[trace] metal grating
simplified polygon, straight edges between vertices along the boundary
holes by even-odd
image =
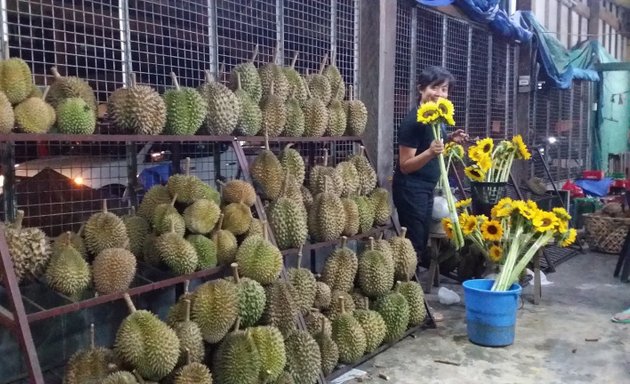
[[[489,96],[488,82],[490,57],[488,53],[489,36],[487,32],[480,28],[472,27],[472,34],[474,37],[471,42],[470,75],[468,105],[467,109],[468,115],[468,132],[471,137],[484,137],[489,133],[488,128],[489,118],[488,114]]]
[[[398,129],[402,121],[408,113],[412,102],[410,95],[415,92],[415,87],[412,88],[410,76],[410,70],[412,62],[411,50],[412,38],[411,40],[412,28],[412,13],[416,11],[411,7],[398,1],[397,7],[396,30],[396,43],[394,86],[394,158],[396,167],[399,152],[398,143]]]
[[[7,26],[8,38],[11,56],[21,58],[28,62],[32,71],[35,84],[42,86],[49,84],[52,79],[49,71],[55,64],[62,76],[78,76],[88,81],[94,89],[99,102],[105,102],[110,92],[122,85],[123,75],[122,48],[120,38],[119,8],[110,1],[87,1],[78,2],[64,1],[59,4],[44,0],[17,0],[6,3]]]
[[[465,128],[467,104],[466,95],[468,87],[468,81],[467,77],[468,69],[469,45],[469,25],[465,21],[452,19],[447,19],[447,31],[446,36],[448,44],[446,47],[445,66],[455,77],[455,84],[453,88],[449,90],[449,99],[453,102],[455,109],[455,116],[456,128]]]
[[[308,71],[312,73],[320,70],[320,65],[325,54],[331,55],[331,0],[313,0],[306,2],[295,0],[286,0],[283,8],[284,16],[284,37],[285,59],[292,55],[295,50],[301,51],[295,68],[301,73]]]
[[[129,25],[131,68],[136,74],[138,82],[152,85],[161,93],[168,87],[172,85],[169,75],[171,71],[176,72],[180,86],[198,87],[204,78],[203,71],[207,69],[210,61],[209,17],[206,2],[183,0],[175,2],[161,2],[136,0],[129,2]]]
[[[507,109],[508,101],[511,96],[511,92],[507,87],[507,78],[509,75],[508,69],[509,63],[507,59],[508,49],[508,44],[497,39],[493,39],[492,44],[492,54],[491,79],[490,92],[491,96],[490,105],[490,137],[501,139],[507,136]]]
[[[417,43],[415,48],[416,72],[416,77],[420,74],[425,67],[435,65],[439,66],[443,64],[443,49],[444,45],[443,26],[446,17],[436,12],[418,6],[417,11],[418,16],[416,36],[417,36]]]
[[[336,29],[336,63],[346,83],[347,93],[349,85],[354,85],[357,89],[358,69],[356,64],[358,61],[358,32],[356,26],[359,16],[358,14],[359,0],[337,0]]]

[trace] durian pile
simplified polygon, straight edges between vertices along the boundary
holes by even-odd
[[[118,133],[148,135],[193,135],[198,134],[256,136],[266,131],[270,137],[287,136],[291,137],[358,136],[364,132],[367,122],[367,110],[363,102],[355,98],[352,85],[346,93],[346,84],[334,61],[328,66],[328,53],[324,57],[318,72],[301,74],[294,68],[298,57],[297,51],[290,65],[285,67],[275,64],[276,55],[275,50],[271,61],[258,67],[254,64],[258,55],[257,44],[250,60],[235,66],[229,74],[229,79],[225,84],[205,70],[205,82],[197,88],[180,87],[176,74],[170,73],[172,86],[161,95],[151,86],[137,83],[135,74],[131,73],[128,86],[120,87],[109,95],[106,114]],[[96,128],[98,107],[94,91],[89,83],[75,76],[63,77],[55,66],[50,69],[54,79],[43,94],[33,83],[31,69],[23,59],[9,58],[0,62],[0,133],[18,132],[33,133],[93,134]]]

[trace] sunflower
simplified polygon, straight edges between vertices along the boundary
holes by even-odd
[[[453,103],[449,100],[445,98],[439,98],[437,102],[437,105],[439,109],[440,116],[446,119],[450,118],[450,120],[453,120],[454,111],[454,107]],[[455,125],[453,124],[448,124],[451,125]]]
[[[517,135],[513,137],[512,142],[516,147],[517,151],[516,154],[519,159],[529,160],[531,157],[531,155],[528,150],[526,145],[523,140],[521,135]]]
[[[477,163],[478,167],[485,173],[489,171],[492,166],[492,161],[490,156],[483,156]]]
[[[566,233],[569,229],[569,225],[568,221],[563,220],[558,218],[556,228],[558,233]]]
[[[477,162],[481,160],[484,156],[484,154],[478,146],[474,145],[473,145],[469,147],[468,152],[468,156],[472,161]]]
[[[454,238],[453,237],[453,230],[452,223],[450,218],[443,218],[442,221],[442,225],[447,237],[450,239]]]
[[[577,231],[574,228],[570,228],[561,244],[562,247],[567,247],[574,243],[576,239],[577,235]]]
[[[512,212],[514,208],[514,202],[511,198],[507,197],[502,199],[491,209],[491,216],[494,218],[500,218],[509,216]]]
[[[513,209],[517,211],[526,219],[528,220],[532,220],[536,213],[538,209],[532,209],[525,201],[519,200],[513,202]]]
[[[447,157],[448,156],[453,156],[460,159],[463,158],[464,154],[464,150],[462,146],[454,142],[450,142],[446,144],[444,151]]]
[[[451,126],[455,126],[455,121],[452,116],[444,116],[443,118],[447,125]]]
[[[474,181],[480,182],[484,181],[486,174],[477,165],[473,165],[465,168],[465,173],[468,178]]]
[[[485,222],[481,225],[481,231],[484,239],[488,241],[500,241],[503,235],[503,229],[498,221],[494,220],[490,220]]]
[[[468,235],[472,233],[477,227],[477,220],[475,216],[472,216],[467,214],[464,214],[460,215],[460,222],[462,229],[464,235]]]
[[[477,141],[476,145],[482,153],[486,155],[490,155],[492,152],[494,148],[494,143],[492,139],[490,138],[486,138],[481,140]]]
[[[535,211],[539,209],[537,204],[536,202],[531,200],[527,200],[526,204],[531,210]]]
[[[461,200],[456,202],[455,205],[456,208],[464,208],[470,206],[472,202],[472,199],[470,198],[466,198],[468,199]]]
[[[420,105],[418,109],[417,116],[417,121],[423,124],[432,124],[436,122],[439,117],[439,109],[437,104],[433,102],[427,102]]]
[[[496,245],[492,245],[489,250],[489,258],[493,263],[497,263],[500,262],[503,256],[503,249],[500,247]]]
[[[552,212],[542,211],[538,211],[534,217],[532,223],[535,229],[539,232],[545,232],[549,230],[553,230],[556,227],[558,219]]]
[[[571,217],[569,213],[564,208],[560,207],[554,207],[552,211],[556,216],[558,219],[567,221],[571,220]]]

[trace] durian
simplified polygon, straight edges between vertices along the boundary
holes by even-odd
[[[44,101],[44,99],[50,87],[47,87],[42,98],[38,97],[29,97],[15,106],[14,111],[15,123],[18,130],[23,133],[37,134],[48,133],[56,121],[57,116],[53,107]]]
[[[15,117],[13,109],[11,104],[5,94],[0,90],[0,134],[6,134],[10,133],[13,129],[15,124]]]
[[[217,223],[221,212],[219,207],[212,201],[204,199],[199,199],[184,209],[183,217],[186,229],[192,233],[199,234],[206,234],[210,233]]]
[[[308,312],[304,317],[304,321],[307,329],[314,337],[318,333],[322,332],[329,336],[332,334],[332,324],[330,320],[316,308],[311,308]]]
[[[358,309],[353,312],[353,315],[361,325],[364,331],[366,338],[366,353],[372,353],[380,346],[384,339],[387,332],[387,327],[381,315],[377,312],[369,309],[368,302],[367,304],[368,299],[365,298],[364,309]]]
[[[359,233],[364,233],[369,232],[373,228],[374,224],[375,212],[373,202],[368,197],[364,196],[355,196],[353,200],[356,204],[358,209],[359,219]]]
[[[272,55],[272,61],[265,64],[258,69],[262,87],[262,102],[273,93],[283,104],[287,99],[289,94],[290,86],[282,67],[274,63],[279,49],[274,48]],[[270,136],[273,136],[270,130]],[[282,129],[283,126],[278,128]]]
[[[156,240],[156,246],[160,258],[175,274],[180,275],[189,274],[197,270],[198,264],[198,258],[196,250],[194,246],[179,234],[175,232],[174,224],[171,224],[171,231],[160,235]]]
[[[205,120],[208,108],[206,101],[194,88],[186,87],[180,87],[176,74],[172,71],[170,75],[174,88],[166,90],[163,97],[166,107],[166,121],[164,129],[164,134],[171,135],[194,135],[200,128]]]
[[[324,191],[324,183],[325,177],[328,177],[332,183],[328,191],[340,197],[345,187],[345,182],[339,169],[328,165],[329,157],[328,149],[324,147],[323,164],[321,165],[315,165],[311,170],[309,176],[309,186],[311,192],[314,196]]]
[[[380,187],[374,189],[369,196],[375,211],[375,215],[374,224],[382,226],[382,225],[386,225],[390,222],[392,211],[391,207],[390,202],[389,192],[385,189]]]
[[[190,299],[184,299],[184,321],[176,322],[172,327],[180,341],[180,355],[179,360],[180,364],[186,363],[189,364],[192,362],[203,362],[205,355],[205,351],[202,334],[198,324],[190,320],[191,304]]]
[[[20,58],[11,58],[7,57],[7,59],[0,61],[0,89],[6,96],[12,105],[16,105],[27,99],[31,93],[32,89],[32,75],[30,67],[25,61]],[[5,55],[8,56],[8,49],[7,47]]]
[[[328,59],[328,54],[325,55],[321,62],[320,69],[318,73],[309,74],[305,77],[310,93],[315,97],[322,101],[324,105],[328,105],[331,100],[332,94],[331,86],[329,81],[327,77],[323,75],[324,70]]]
[[[215,243],[210,239],[203,235],[195,234],[191,234],[186,236],[186,240],[193,246],[197,254],[198,262],[197,269],[200,270],[216,267],[218,262],[217,257],[217,247]]]
[[[284,249],[301,247],[306,241],[308,236],[307,217],[301,201],[290,198],[286,193],[290,175],[287,169],[285,176],[285,180],[282,191],[279,197],[276,201],[272,202],[268,210],[268,216],[271,229],[273,231],[278,248],[284,250]]]
[[[281,191],[284,173],[280,162],[274,153],[270,150],[267,131],[265,131],[265,149],[260,152],[254,160],[250,168],[250,172],[254,182],[260,186],[262,197],[271,200],[277,199]]]
[[[260,326],[251,329],[251,335],[253,339],[260,356],[261,361],[260,380],[261,383],[271,383],[279,378],[283,371],[287,360],[285,346],[283,336],[279,330],[272,326]]]
[[[340,303],[341,311],[332,322],[332,339],[337,345],[339,353],[339,362],[346,364],[352,364],[358,361],[366,351],[367,344],[365,332],[363,328],[356,318],[350,313],[345,311],[345,303],[343,297],[336,298]]]
[[[418,264],[417,255],[412,243],[406,236],[407,228],[405,227],[401,227],[401,235],[393,237],[388,241],[392,250],[393,259],[395,271],[395,279],[405,281],[410,280],[415,273]]]
[[[82,99],[89,109],[94,119],[96,118],[97,108],[97,102],[94,91],[88,82],[78,77],[72,76],[64,77],[60,75],[56,66],[52,66],[50,70],[54,77],[54,82],[50,85],[50,89],[45,99],[52,107],[56,109],[67,99],[76,98]]]
[[[90,134],[94,133],[96,126],[96,118],[94,112],[83,99],[76,97],[63,100],[56,108],[56,127],[58,132],[64,134]]]
[[[236,90],[238,86],[238,75],[240,75],[241,87],[250,97],[255,104],[259,103],[262,98],[262,89],[261,80],[257,69],[254,64],[258,54],[259,47],[256,43],[251,59],[247,62],[235,66],[230,75],[229,83],[231,90]]]
[[[213,382],[211,373],[207,366],[199,362],[190,361],[190,357],[186,364],[174,372],[174,377],[173,384],[212,384]]]
[[[347,120],[346,111],[341,101],[336,100],[332,100],[328,106],[328,112],[329,116],[328,125],[325,134],[328,136],[338,137],[343,136],[346,128]]]
[[[368,116],[368,112],[366,106],[361,100],[355,99],[353,86],[350,84],[350,99],[345,102],[347,121],[346,135],[351,136],[361,136],[364,132],[367,124]]]
[[[249,206],[241,202],[237,202],[229,204],[223,208],[223,214],[224,216],[222,225],[222,229],[230,231],[237,236],[246,233],[251,223],[252,218],[252,213]]]
[[[252,136],[257,134],[261,128],[263,117],[262,112],[258,104],[258,101],[253,100],[248,92],[242,88],[241,77],[241,73],[236,73],[238,85],[234,92],[235,96],[238,98],[241,106],[241,111],[236,128],[237,133],[246,136]],[[257,72],[255,77],[258,77]]]
[[[89,265],[78,250],[73,247],[70,241],[71,233],[67,232],[65,243],[58,250],[51,258],[47,267],[45,274],[47,283],[51,288],[68,296],[73,297],[86,290],[91,282],[92,278],[91,270]]]
[[[100,384],[138,384],[136,377],[131,372],[123,371],[118,371],[113,373],[112,373],[105,378]]]
[[[409,306],[409,313],[410,313],[408,326],[411,327],[420,325],[426,320],[427,312],[424,300],[424,293],[420,284],[414,281],[407,281],[400,283],[398,291],[405,297]]]
[[[87,251],[82,235],[84,228],[83,224],[77,233],[68,231],[62,233],[55,238],[52,243],[52,252],[53,254],[57,253],[63,249],[65,249],[66,243],[68,240],[72,246],[79,252],[84,259],[87,259]]]
[[[184,218],[179,213],[174,205],[178,197],[177,193],[173,198],[170,203],[162,204],[159,205],[155,208],[151,222],[154,230],[157,235],[159,235],[173,231],[174,232],[181,236],[185,235],[186,225]]]
[[[295,289],[297,293],[297,304],[302,313],[307,313],[312,307],[315,301],[316,289],[316,280],[312,272],[308,269],[301,267],[302,259],[302,247],[300,246],[297,259],[297,266],[294,268],[289,268],[287,271],[287,275],[288,279]]]
[[[328,126],[329,115],[326,103],[316,96],[307,87],[307,99],[304,103],[303,109],[305,121],[304,136],[307,137],[322,137],[324,134]]]
[[[305,118],[304,113],[300,104],[298,100],[292,97],[290,97],[285,104],[286,115],[285,124],[282,135],[288,137],[300,137],[304,134],[305,128]]]
[[[239,309],[238,287],[234,284],[222,279],[207,282],[198,287],[192,304],[192,320],[198,324],[201,330],[204,339],[207,343],[214,344],[222,340],[236,321]]]
[[[157,91],[151,87],[146,85],[137,85],[135,79],[135,74],[131,73],[130,87],[117,89],[110,95],[108,105],[108,113],[110,118],[120,130],[129,134],[152,135],[158,135],[162,133],[166,122],[166,105],[164,101]]]
[[[314,201],[308,213],[308,226],[311,236],[317,241],[325,242],[334,240],[339,238],[345,228],[346,218],[344,206],[341,200],[336,193],[329,191],[333,190],[333,180],[328,176],[323,176],[323,181],[324,187],[323,191],[315,196]]]
[[[217,248],[217,262],[221,265],[229,265],[234,261],[238,248],[237,240],[234,234],[227,230],[221,229],[224,218],[223,212],[221,213],[217,225],[213,234],[212,235],[212,239]]]
[[[280,162],[283,169],[291,174],[294,178],[296,182],[300,185],[304,183],[306,171],[305,164],[304,160],[301,154],[297,150],[293,148],[294,143],[288,143],[284,148],[279,157]]]
[[[135,257],[132,253],[125,249],[119,248],[107,248],[96,255],[92,264],[94,285],[98,293],[102,295],[124,292],[128,290],[135,276],[137,262]]]
[[[102,212],[97,212],[90,216],[85,225],[84,232],[84,236],[87,249],[94,255],[98,254],[106,249],[117,248],[121,248],[128,249],[130,243],[125,224],[121,218],[107,210],[107,200],[103,200],[103,205]]]
[[[345,97],[345,82],[338,68],[335,63],[336,61],[336,54],[333,54],[331,58],[331,63],[324,69],[323,74],[328,80],[330,84],[331,90],[331,101],[342,101]],[[340,134],[343,135],[343,132]]]
[[[369,248],[364,251],[359,259],[358,268],[358,283],[363,293],[369,297],[378,297],[387,293],[393,287],[394,281],[394,270],[393,266],[382,252],[374,249],[374,237],[369,237]]]
[[[344,208],[346,220],[344,229],[342,233],[345,236],[351,237],[356,235],[359,231],[360,222],[359,219],[359,212],[358,207],[355,201],[349,198],[341,198]]]
[[[394,342],[401,338],[406,330],[409,322],[410,315],[409,306],[405,298],[398,290],[398,284],[397,282],[395,290],[385,295],[378,298],[375,303],[373,309],[381,315],[387,327],[387,331],[384,340],[385,342],[390,343]]]
[[[231,265],[233,277],[228,278],[229,281],[233,281],[238,287],[238,298],[239,302],[238,306],[239,310],[238,315],[241,321],[241,325],[244,327],[250,327],[256,324],[262,316],[266,306],[266,296],[265,291],[261,284],[254,280],[244,277],[239,276],[237,263],[232,263]]]
[[[280,250],[269,241],[267,237],[267,223],[263,222],[264,229],[263,232],[264,237],[258,236],[254,236],[246,238],[238,249],[235,259],[238,264],[241,276],[247,277],[257,281],[261,284],[269,284],[278,278],[283,268],[283,258]]]
[[[359,189],[359,177],[358,172],[354,164],[348,161],[342,161],[337,164],[335,168],[337,174],[339,174],[343,181],[343,188],[341,192],[341,197],[349,197],[353,196],[357,194]]]
[[[297,71],[295,67],[299,53],[300,52],[295,51],[290,67],[284,67],[283,69],[286,77],[289,83],[289,98],[294,98],[298,103],[302,107],[307,98],[307,92],[306,88],[307,86],[303,78]]]
[[[276,137],[281,135],[287,123],[287,108],[283,99],[275,93],[274,82],[272,81],[267,95],[263,97],[261,104],[262,120],[261,129],[270,137]]]
[[[274,281],[265,287],[266,296],[267,298],[265,311],[263,317],[263,323],[277,327],[285,337],[297,328],[295,321],[299,313],[297,301],[298,293],[291,283],[279,279]]]
[[[321,275],[316,275],[317,280],[316,287],[316,291],[315,300],[313,306],[320,309],[326,309],[329,307],[331,300],[331,288],[324,282],[318,279],[321,279]]]
[[[172,199],[166,186],[160,185],[153,185],[145,194],[138,208],[137,214],[152,223],[153,214],[156,207],[161,204],[170,203]]]
[[[107,348],[96,346],[95,339],[94,324],[90,324],[90,344],[89,348],[75,352],[70,358],[65,367],[63,382],[65,384],[74,384],[99,383],[114,371],[118,370],[120,363],[114,352]]]
[[[226,183],[220,182],[222,185],[222,192],[223,201],[228,204],[233,203],[242,203],[252,208],[256,201],[256,193],[254,187],[247,181],[237,179],[233,179]]]
[[[307,331],[297,330],[291,333],[285,340],[285,347],[287,358],[286,370],[291,374],[296,384],[308,384],[316,382],[321,366],[321,354],[319,346],[312,336]]]
[[[216,81],[208,69],[205,73],[206,79],[205,83],[200,86],[199,92],[207,104],[207,111],[205,123],[206,133],[210,135],[230,135],[236,128],[241,110],[241,105],[236,95],[226,86]]]
[[[337,290],[333,290],[331,293],[331,302],[329,307],[325,312],[326,316],[332,321],[340,315],[342,311],[341,302],[339,298],[343,298],[345,311],[351,314],[356,308],[355,302],[352,294],[345,292]]]
[[[324,375],[327,376],[332,373],[339,360],[339,349],[332,337],[332,325],[327,325],[331,327],[329,334],[327,328],[326,318],[322,317],[319,323],[319,330],[313,335],[320,348],[321,358],[321,368]]]
[[[367,195],[373,191],[376,186],[377,182],[377,177],[376,173],[368,160],[365,156],[365,148],[361,145],[359,154],[352,156],[348,159],[355,165],[359,176],[359,184],[358,193],[361,195]]]
[[[125,226],[128,238],[129,238],[129,250],[138,258],[142,257],[144,243],[151,230],[149,222],[141,216],[135,214],[135,208],[132,206],[130,215],[126,215],[121,218]]]
[[[252,328],[241,330],[239,328],[239,322],[237,319],[234,331],[228,334],[218,347],[214,356],[214,377],[217,383],[226,384],[255,384],[259,382],[260,371],[265,368],[262,365],[261,357],[252,334]]]
[[[328,285],[332,291],[338,290],[344,292],[349,292],[352,288],[358,268],[358,259],[356,253],[351,249],[347,247],[347,237],[343,236],[339,247],[334,250],[328,257],[325,263],[322,275],[322,281]]]

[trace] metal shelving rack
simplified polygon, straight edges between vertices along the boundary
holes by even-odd
[[[66,304],[45,308],[39,305],[40,310],[27,313],[25,302],[37,307],[37,303],[24,296],[17,282],[4,233],[0,230],[0,266],[10,307],[6,309],[0,306],[0,324],[12,331],[19,343],[28,369],[29,382],[37,384],[44,383],[44,378],[30,328],[33,323],[123,299],[123,293],[99,296],[73,301],[50,289],[51,293],[57,295]],[[242,143],[262,143],[265,138],[259,137],[216,136],[176,136],[104,135],[88,135],[82,136],[51,134],[38,135],[16,134],[0,135],[0,143],[11,148],[15,142],[57,142],[70,141],[82,143],[116,142],[125,143],[128,151],[133,151],[133,143],[153,143],[157,142],[174,143],[191,142],[213,144],[227,144],[234,150],[239,170],[237,176],[251,182],[249,171],[249,159],[243,148]],[[185,282],[196,279],[210,280],[222,277],[227,272],[223,266],[200,271],[188,275],[174,276],[139,261],[137,274],[132,287],[126,292],[133,297],[169,287],[183,290]],[[276,144],[292,142],[304,146],[307,153],[307,166],[313,166],[317,145],[329,145],[337,147],[339,143],[355,145],[363,145],[363,140],[359,137],[287,138],[282,137],[270,139]],[[321,372],[318,382],[323,384],[341,375],[394,345],[395,343],[382,344],[374,353],[367,354],[356,364],[338,367],[331,375],[325,378]],[[15,180],[14,169],[10,168],[5,174],[4,196],[10,200],[4,206],[11,208],[5,211],[6,217],[13,217],[15,193]],[[321,255],[316,254],[319,249],[333,246],[336,242],[306,243],[302,250],[306,256],[310,252],[312,271]],[[390,224],[374,228],[369,231],[349,238],[349,240],[362,240],[372,236],[376,237],[383,232],[388,231],[400,232],[394,221],[390,219]],[[421,329],[435,327],[435,322],[428,306],[425,301],[428,315],[424,324],[409,329],[401,339]],[[137,164],[132,160],[128,170],[130,187],[136,184]],[[262,220],[266,219],[265,211],[262,200],[258,197],[254,207],[256,215]],[[297,249],[282,250],[284,257],[297,255]],[[307,329],[301,314],[297,320],[298,329]],[[286,279],[286,258],[281,278]],[[274,234],[270,229],[269,238],[275,244]],[[219,166],[215,160],[216,174],[220,174]],[[131,201],[136,205],[138,200],[131,196]],[[134,157],[128,154],[127,160]],[[176,158],[171,164],[178,163]],[[255,150],[249,156],[257,154]]]

